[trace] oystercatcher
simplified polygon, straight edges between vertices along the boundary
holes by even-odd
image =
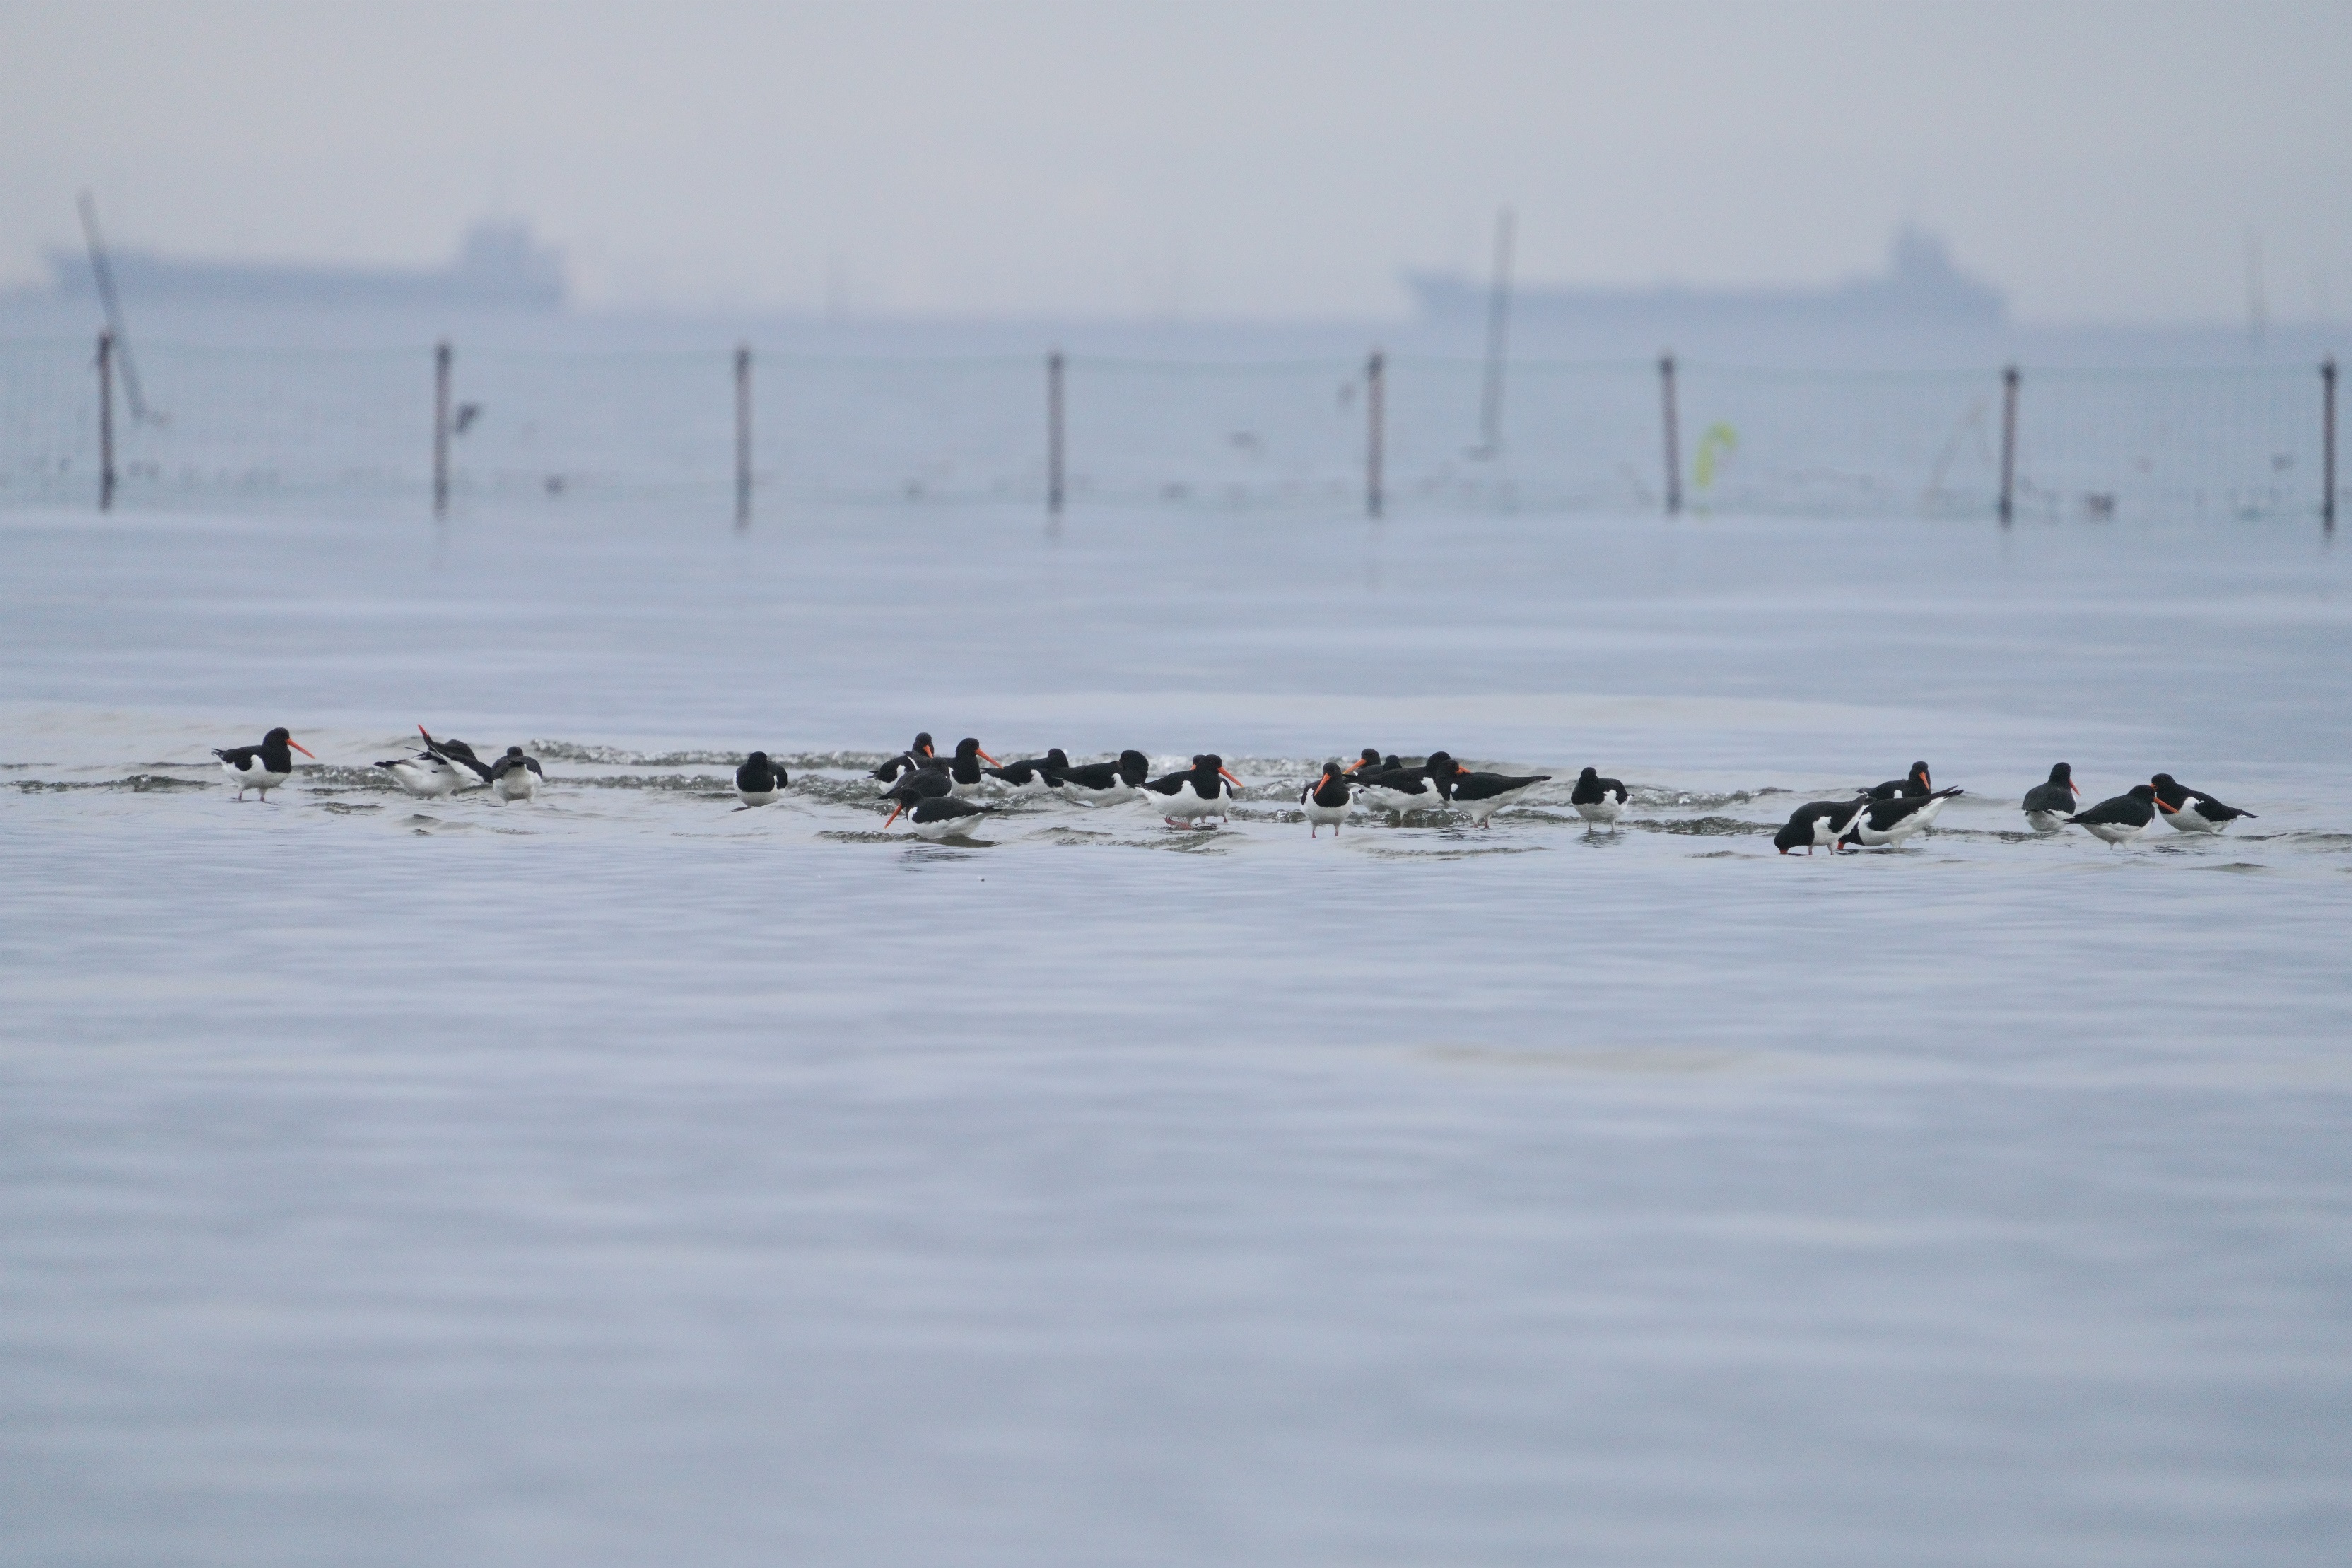
[[[1549,779],[1550,775],[1508,775],[1467,770],[1449,758],[1442,770],[1433,767],[1432,779],[1444,801],[1468,815],[1475,826],[1490,826],[1490,818],[1502,807],[1516,803],[1532,787]]]
[[[1358,760],[1349,764],[1344,771],[1350,773],[1362,770],[1368,774],[1380,773],[1388,768],[1399,765],[1393,755],[1383,761],[1382,755],[1377,748],[1367,747],[1360,752]]]
[[[926,796],[908,803],[901,798],[884,825],[886,829],[904,813],[917,836],[930,840],[964,837],[976,827],[992,808],[950,795]]]
[[[2119,847],[2136,839],[2149,827],[2158,811],[2156,792],[2151,784],[2139,784],[2119,796],[2109,798],[2084,811],[2077,812],[2066,818],[2113,846]]]
[[[1196,754],[1189,770],[1143,783],[1146,802],[1162,809],[1165,821],[1171,826],[1200,826],[1199,818],[1210,816],[1225,816],[1228,799],[1239,797],[1239,781],[1224,769],[1217,754]]]
[[[1433,810],[1444,803],[1433,776],[1438,772],[1452,770],[1454,761],[1446,752],[1433,752],[1424,764],[1414,767],[1393,766],[1360,782],[1364,801],[1390,812],[1398,825],[1408,813]]]
[[[982,761],[998,766],[997,760],[984,752],[976,739],[968,737],[959,742],[948,770],[953,784],[953,793],[961,798],[979,793],[986,780],[981,765]]]
[[[2157,773],[2150,783],[2168,825],[2179,831],[2196,833],[2220,834],[2236,819],[2255,820],[2255,814],[2227,805],[2209,795],[2181,785],[2168,773]]]
[[[265,803],[268,790],[282,785],[290,776],[293,770],[289,748],[315,760],[315,755],[293,741],[284,726],[271,729],[258,745],[213,749],[225,773],[237,784],[236,800],[241,801],[247,787],[257,788]]]
[[[947,772],[944,760],[935,756],[925,760],[922,765],[908,773],[883,793],[883,798],[897,801],[907,806],[926,798],[950,798],[953,794],[953,781]]]
[[[1594,767],[1587,766],[1581,772],[1571,792],[1570,803],[1588,824],[1601,823],[1611,825],[1612,831],[1628,800],[1626,786],[1619,780],[1599,776]]]
[[[1801,846],[1810,855],[1814,847],[1828,847],[1837,853],[1843,835],[1857,815],[1871,803],[1867,795],[1842,802],[1816,801],[1799,807],[1774,837],[1775,847],[1784,856]]]
[[[1924,795],[1904,795],[1872,799],[1852,823],[1844,837],[1846,842],[1874,847],[1895,846],[1930,825],[1948,799],[1964,792],[1955,785]]]
[[[444,798],[457,790],[471,775],[459,769],[451,760],[429,749],[408,758],[380,761],[373,765],[389,772],[398,785],[410,795],[426,799]]]
[[[1116,763],[1099,763],[1068,767],[1062,772],[1062,792],[1071,799],[1097,806],[1132,799],[1149,777],[1149,760],[1141,752],[1130,749],[1122,752]]]
[[[932,738],[928,731],[919,732],[909,749],[878,765],[870,775],[886,787],[905,773],[911,771],[934,754]]]
[[[1933,789],[1927,763],[1920,761],[1914,763],[1905,779],[1885,782],[1872,787],[1866,793],[1870,798],[1880,801],[1903,798],[1917,798],[1928,796]]]
[[[1336,837],[1351,810],[1353,795],[1346,773],[1337,762],[1326,762],[1320,775],[1308,781],[1302,788],[1300,799],[1304,814],[1310,824],[1310,839],[1318,837],[1320,825],[1333,826]]]
[[[781,764],[773,763],[765,751],[753,751],[735,772],[735,788],[740,804],[738,810],[772,804],[790,783],[786,771]]]
[[[436,741],[419,724],[419,733],[425,738],[426,752],[448,763],[456,773],[457,787],[460,789],[478,787],[488,783],[490,768],[481,762],[467,743],[455,739]]]
[[[1060,788],[1063,773],[1070,766],[1062,748],[1051,748],[1044,757],[1024,759],[982,771],[1014,791],[1027,792]]]
[[[2031,827],[2037,832],[2053,832],[2062,827],[2074,811],[2081,791],[2071,780],[2071,764],[2063,762],[2053,764],[2046,782],[2029,790],[2021,804]]]
[[[520,745],[510,745],[503,754],[488,766],[489,789],[501,803],[533,799],[544,777],[539,760],[525,753]]]

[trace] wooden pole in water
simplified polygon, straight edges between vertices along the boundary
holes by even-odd
[[[1366,371],[1368,426],[1366,508],[1368,517],[1376,520],[1383,515],[1384,407],[1384,353],[1376,348],[1370,356]]]
[[[113,377],[114,337],[111,330],[101,330],[97,340],[97,367],[100,389],[100,464],[99,504],[101,511],[110,510],[117,481],[114,456],[113,407]]]
[[[1050,516],[1058,519],[1064,509],[1065,500],[1065,358],[1059,350],[1049,353],[1047,363],[1048,398],[1048,506]]]
[[[1676,390],[1676,363],[1675,356],[1670,353],[1662,356],[1659,364],[1661,378],[1664,444],[1665,491],[1665,511],[1668,516],[1677,515],[1683,506],[1679,466],[1678,417]]]
[[[2323,385],[2323,521],[2326,531],[2332,533],[2336,522],[2336,399],[2337,368],[2336,361],[2331,357],[2323,362],[2321,372]]]
[[[1488,314],[1486,369],[1481,410],[1482,454],[1490,458],[1499,456],[1501,447],[1507,346],[1516,215],[1507,206],[1498,213]]]
[[[1999,510],[1999,520],[2005,527],[2013,521],[2013,507],[2017,414],[2021,374],[2013,364],[2003,371],[2003,406]]]
[[[448,466],[451,407],[452,347],[446,339],[436,344],[435,359],[436,371],[433,445],[433,490],[434,510],[436,519],[446,515],[449,493],[449,472]]]
[[[735,405],[735,521],[739,528],[750,526],[752,481],[751,464],[751,353],[748,344],[739,344],[734,360]]]

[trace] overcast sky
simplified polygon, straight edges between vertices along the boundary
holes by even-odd
[[[78,244],[73,193],[92,186],[116,241],[182,253],[382,262],[436,262],[482,215],[525,216],[567,254],[582,298],[610,306],[822,308],[831,292],[857,312],[1386,315],[1405,307],[1396,275],[1408,266],[1483,269],[1496,206],[1517,205],[1524,278],[1581,282],[1820,283],[1875,268],[1898,222],[1935,228],[2028,320],[2243,321],[2253,235],[2273,319],[2352,312],[2352,5],[1926,5],[1203,4],[692,5],[26,4],[0,0],[0,283],[34,279],[46,247]]]

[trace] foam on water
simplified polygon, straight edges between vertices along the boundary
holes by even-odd
[[[0,1518],[26,1562],[1179,1562],[2334,1563],[2352,1538],[2352,1187],[2347,623],[2342,561],[2303,531],[1420,520],[1412,525],[1079,513],[1056,542],[1019,513],[820,513],[733,537],[700,520],[613,510],[421,525],[0,517],[0,833],[12,888],[0,933]],[[973,846],[908,841],[856,773],[919,729],[1008,754],[1221,752],[1249,787],[1225,828],[1178,832],[1145,810],[1013,800]],[[1309,841],[1295,781],[1367,743],[1555,773],[1489,829],[1361,822]],[[2025,835],[2015,800],[2063,755],[2094,799],[2165,768],[2262,816],[2226,837]],[[1895,775],[1916,756],[1969,792],[1899,851],[1782,858],[1766,837],[1797,803]],[[547,761],[539,802],[410,801],[369,764],[414,747],[415,722]],[[207,753],[281,722],[320,756],[268,804],[233,805]],[[1588,836],[1565,792],[1587,761],[1634,787],[1622,833]],[[727,771],[756,745],[794,772],[784,801],[736,811]]]

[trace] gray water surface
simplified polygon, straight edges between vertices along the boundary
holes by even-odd
[[[2310,531],[1438,518],[1395,523],[1147,511],[1078,514],[1051,541],[1026,511],[841,509],[730,533],[656,509],[500,511],[440,528],[320,518],[0,516],[0,1557],[28,1563],[2340,1563],[2352,1541],[2352,1014],[2345,974],[2352,838],[2342,802],[2352,681],[2344,561]],[[856,766],[923,729],[1007,754],[1221,752],[1251,788],[1227,827],[1181,833],[1144,811],[1017,801],[966,847],[885,839]],[[1298,776],[1368,743],[1559,775],[1489,829],[1360,821],[1333,842],[1287,816]],[[2024,835],[2015,799],[2063,756],[2095,799],[2165,768],[2261,815],[2224,839]],[[1969,793],[1902,851],[1783,859],[1768,833],[1799,802],[1896,775],[1916,756]],[[484,747],[538,746],[551,785],[534,805],[410,802],[373,772],[425,725]],[[268,803],[233,804],[207,754],[281,722],[322,759]],[[1590,838],[1561,803],[1585,762],[1637,786],[1626,832]],[[735,812],[728,763],[755,745],[790,758],[796,785],[776,807]]]

